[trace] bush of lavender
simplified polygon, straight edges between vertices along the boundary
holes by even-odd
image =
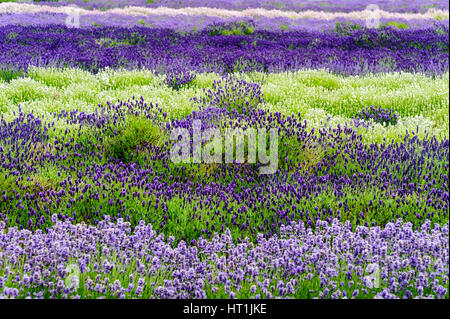
[[[139,154],[139,150],[145,147],[160,147],[165,141],[165,137],[159,126],[152,121],[141,117],[132,116],[127,120],[127,124],[119,129],[117,133],[110,140],[106,142],[107,146],[107,151],[109,151],[109,156],[125,163],[134,160]]]
[[[24,72],[21,72],[23,71],[8,67],[1,67],[0,70],[0,80],[2,80],[6,82],[10,82],[12,80],[20,77],[24,75]]]
[[[396,125],[398,121],[398,117],[396,113],[392,110],[383,108],[379,106],[372,106],[367,107],[357,114],[354,118],[367,121],[371,120],[377,123],[379,123],[385,126],[392,125]]]
[[[194,81],[196,77],[196,73],[191,71],[180,69],[179,67],[177,68],[173,68],[169,70],[166,74],[166,78],[164,80],[164,84],[174,89],[175,90],[179,90],[182,86],[187,86]]]
[[[210,107],[225,108],[230,114],[233,110],[241,114],[248,114],[251,110],[256,109],[259,104],[264,102],[264,98],[259,84],[245,81],[234,76],[228,76],[213,82],[212,89],[203,89],[205,96],[200,98],[194,97],[193,101],[198,103],[203,107]]]

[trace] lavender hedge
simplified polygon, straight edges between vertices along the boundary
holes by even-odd
[[[227,36],[230,26],[218,25],[196,33],[182,34],[165,29],[130,28],[106,28],[72,29],[60,26],[29,27],[9,26],[0,28],[0,64],[11,69],[24,70],[30,65],[69,67],[73,66],[91,70],[95,72],[106,67],[147,68],[163,72],[172,65],[181,65],[190,70],[199,72],[212,71],[223,73],[242,72],[255,70],[267,72],[273,72],[306,68],[325,68],[335,72],[346,74],[363,74],[369,72],[381,72],[404,71],[437,74],[448,71],[448,26],[442,25],[422,30],[398,30],[394,28],[384,28],[379,30],[359,29],[342,32],[321,32],[307,31],[285,32],[254,31],[250,28],[247,34],[243,33],[241,24],[235,33]]]
[[[114,224],[107,217],[96,227],[59,221],[53,216],[55,224],[45,232],[13,229],[5,229],[5,224],[0,221],[0,265],[3,271],[0,275],[0,298],[246,298],[382,298],[386,299],[433,298],[448,298],[449,262],[449,224],[438,226],[426,221],[419,230],[414,230],[411,223],[405,223],[400,220],[385,227],[359,227],[353,232],[350,224],[334,220],[330,223],[318,221],[315,232],[301,221],[281,228],[279,236],[266,239],[261,234],[255,244],[247,241],[235,244],[229,231],[216,235],[210,240],[201,239],[194,245],[174,241],[174,237],[166,237],[154,231],[152,225],[141,222],[132,232],[129,224],[120,219]]]

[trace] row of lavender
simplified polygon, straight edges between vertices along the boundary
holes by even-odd
[[[258,109],[252,109],[244,113],[246,100],[224,107],[228,99],[220,95],[224,85],[219,85],[210,102],[219,109],[206,108],[203,112],[195,112],[186,118],[160,122],[166,116],[158,107],[140,100],[110,104],[91,114],[74,111],[60,113],[57,118],[64,119],[76,127],[74,131],[67,129],[63,132],[50,133],[54,123],[45,123],[38,117],[20,112],[18,118],[11,122],[2,121],[1,149],[2,168],[5,172],[2,197],[3,211],[0,216],[9,225],[34,229],[49,225],[52,212],[59,211],[58,217],[78,221],[98,222],[104,214],[124,218],[135,225],[141,217],[158,224],[160,228],[175,232],[184,240],[194,240],[201,235],[211,236],[214,231],[234,226],[239,234],[253,237],[259,231],[268,235],[275,234],[281,224],[287,224],[300,218],[312,225],[315,218],[352,220],[354,224],[381,225],[393,219],[404,218],[418,225],[426,218],[441,223],[448,219],[448,179],[445,173],[448,168],[448,140],[439,141],[432,137],[421,141],[413,135],[407,136],[399,146],[396,142],[366,145],[355,131],[348,127],[324,128],[316,136],[298,116],[288,117]],[[164,137],[174,128],[191,127],[194,120],[201,120],[204,127],[226,127],[229,121],[236,127],[278,127],[280,131],[279,173],[267,176],[258,174],[258,164],[206,166],[200,165],[175,165],[170,160],[171,143]],[[358,115],[356,122],[370,115],[384,117],[386,125],[395,124],[395,116],[374,108]],[[183,229],[171,229],[179,220],[178,212],[184,209],[190,220],[200,219]],[[56,174],[46,183],[39,183],[39,178],[50,169]],[[145,120],[130,124],[126,116],[144,116]],[[241,83],[235,86],[235,92],[252,90]],[[140,128],[139,135],[131,135]],[[365,191],[358,190],[365,184]],[[335,203],[329,203],[330,196]]]
[[[216,298],[334,298],[380,298],[384,299],[411,298],[448,298],[449,232],[448,223],[442,227],[426,221],[420,229],[415,230],[410,223],[389,223],[384,229],[360,227],[353,231],[348,223],[344,224],[336,220],[331,223],[322,222],[314,233],[302,221],[281,228],[279,236],[266,239],[261,235],[256,243],[245,241],[237,245],[228,231],[209,240],[200,239],[195,245],[188,245],[184,242],[174,243],[174,237],[167,238],[153,230],[152,226],[141,223],[131,232],[129,224],[119,220],[114,224],[107,218],[96,227],[59,221],[54,217],[55,225],[46,232],[11,229],[5,234],[4,223],[0,221],[0,257],[3,274],[0,278],[0,297],[7,298]]]
[[[437,9],[449,10],[449,5],[447,1],[443,0],[426,0],[414,2],[406,0],[387,1],[385,0],[365,0],[359,1],[345,0],[329,2],[325,1],[309,0],[305,1],[293,0],[232,0],[223,1],[217,0],[185,0],[181,1],[161,0],[97,0],[93,1],[79,0],[22,0],[21,2],[28,3],[33,2],[46,5],[61,6],[74,5],[90,9],[102,9],[117,8],[129,6],[154,7],[182,8],[187,7],[205,7],[226,9],[241,10],[251,8],[261,8],[273,10],[300,11],[312,10],[328,12],[345,12],[362,10],[366,9],[369,5],[374,5],[383,10],[393,12],[424,12],[432,8]]]
[[[215,24],[238,24],[242,22],[254,26],[255,30],[269,30],[292,31],[312,30],[316,31],[335,30],[337,25],[341,24],[350,24],[362,27],[366,26],[366,19],[349,19],[344,17],[340,17],[326,20],[313,18],[293,19],[282,17],[231,17],[227,18],[202,15],[181,15],[177,16],[159,15],[127,15],[111,13],[109,14],[97,14],[81,15],[77,21],[80,28],[97,27],[124,27],[129,28],[137,26],[141,26],[158,29],[170,29],[182,32],[203,30]],[[40,25],[67,25],[68,14],[62,13],[51,13],[47,12],[33,13],[0,13],[0,26],[15,25],[29,26]],[[379,27],[387,26],[391,26],[403,29],[424,29],[436,23],[436,19],[421,19],[389,18],[381,17],[379,20]],[[443,19],[440,23],[448,24],[448,19]]]
[[[171,66],[183,68],[199,72],[215,72],[223,74],[237,72],[257,71],[268,72],[291,71],[302,69],[324,69],[343,74],[362,74],[370,72],[391,72],[396,71],[423,72],[429,74],[440,74],[448,71],[448,48],[449,30],[447,24],[439,24],[420,30],[404,30],[388,27],[377,30],[358,27],[350,24],[339,25],[335,31],[326,32],[304,31],[291,32],[255,31],[252,25],[241,23],[213,25],[206,29],[195,33],[181,34],[172,30],[140,28],[105,28],[71,29],[61,26],[26,27],[18,26],[0,27],[0,65],[9,70],[24,71],[29,65],[67,67],[79,67],[95,72],[106,67],[144,68],[164,72]]]

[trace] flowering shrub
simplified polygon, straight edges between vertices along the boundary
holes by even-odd
[[[377,123],[383,124],[385,126],[392,125],[396,125],[398,121],[398,116],[392,110],[374,106],[371,106],[364,109],[359,113],[355,117],[356,119],[371,120]]]
[[[195,80],[196,76],[195,72],[183,70],[179,68],[174,68],[169,70],[166,74],[166,78],[164,79],[164,83],[175,90],[179,90],[180,88],[189,84],[193,81]]]
[[[211,106],[219,108],[223,108],[230,112],[234,110],[240,114],[246,114],[257,107],[259,104],[264,102],[264,100],[260,85],[256,83],[250,83],[242,79],[239,79],[233,76],[229,76],[213,82],[212,87],[213,90],[209,89],[203,89],[205,96],[200,98],[193,98],[193,101],[198,102],[204,107],[208,107]]]

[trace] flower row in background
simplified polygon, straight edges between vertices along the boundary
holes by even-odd
[[[405,0],[388,1],[380,0],[365,0],[356,2],[351,0],[329,1],[325,1],[309,0],[305,1],[293,0],[249,0],[245,1],[235,0],[229,0],[225,1],[217,0],[185,0],[181,1],[161,0],[66,0],[37,0],[29,1],[23,0],[18,2],[20,2],[60,6],[74,5],[85,8],[92,9],[97,9],[120,8],[130,6],[153,7],[183,8],[188,7],[205,7],[238,10],[253,8],[262,8],[272,10],[294,11],[299,12],[308,10],[312,10],[328,12],[345,12],[362,10],[366,9],[368,5],[375,5],[382,10],[394,12],[425,12],[431,8],[438,9],[448,10],[449,6],[448,2],[444,0],[425,0],[418,2],[413,2]]]
[[[229,24],[234,24],[245,23],[254,26],[254,30],[273,30],[288,31],[311,30],[319,31],[328,30],[336,30],[337,26],[342,25],[349,24],[362,27],[366,26],[366,20],[360,19],[333,18],[328,20],[308,18],[300,19],[292,19],[280,17],[272,18],[268,17],[238,18],[226,18],[214,17],[203,15],[191,16],[187,15],[179,16],[155,15],[133,15],[111,14],[91,14],[89,15],[80,15],[78,21],[81,28],[106,26],[127,27],[141,26],[152,28],[164,28],[176,30],[180,32],[198,31],[207,28],[211,25],[222,23]],[[68,15],[63,13],[52,13],[42,12],[40,13],[0,13],[0,26],[13,25],[33,26],[42,25],[66,25],[68,17]],[[403,19],[381,18],[379,21],[379,27],[388,26],[401,29],[423,29],[435,23],[436,19]],[[448,19],[438,22],[443,24],[448,23]]]
[[[241,23],[213,25],[202,31],[184,35],[167,29],[125,28],[70,29],[62,26],[25,27],[21,26],[8,26],[0,28],[0,64],[10,70],[25,70],[31,65],[41,66],[76,67],[96,72],[106,67],[135,69],[144,68],[160,71],[173,66],[181,66],[192,71],[202,72],[211,71],[223,73],[258,71],[267,72],[293,71],[306,68],[313,69],[327,69],[333,72],[344,74],[364,74],[372,72],[389,72],[398,71],[421,72],[428,74],[439,74],[448,71],[448,26],[440,24],[421,30],[399,30],[395,28],[385,28],[378,30],[361,28],[343,27],[334,32],[299,31],[286,33],[267,31],[255,31],[251,25]]]

